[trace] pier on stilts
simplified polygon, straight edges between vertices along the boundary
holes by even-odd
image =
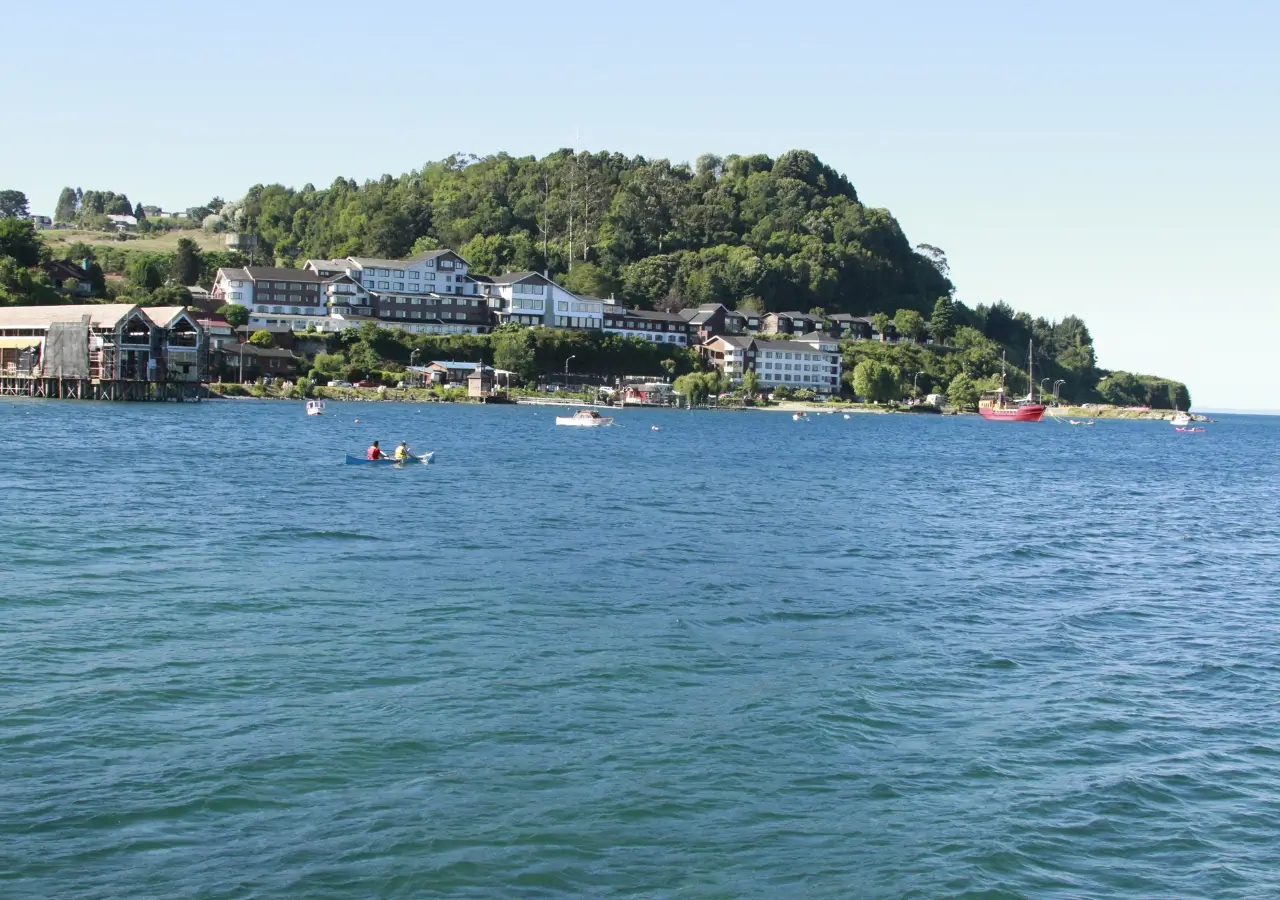
[[[125,401],[159,401],[192,402],[211,396],[205,385],[191,382],[162,382],[128,379],[111,379],[5,374],[0,374],[0,397],[19,397],[51,399]]]

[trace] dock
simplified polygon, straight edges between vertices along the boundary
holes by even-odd
[[[210,394],[204,384],[192,382],[167,381],[163,382],[131,379],[110,379],[30,375],[0,374],[0,397],[17,397],[51,399],[158,402],[192,402],[208,398]]]

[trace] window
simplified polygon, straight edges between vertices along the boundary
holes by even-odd
[[[439,315],[443,319],[452,319],[454,314],[450,311],[444,311]]]
[[[389,282],[385,281],[380,281],[377,286],[382,289],[389,289]]]
[[[420,273],[415,270],[411,270],[408,274],[409,280],[416,280],[420,278]]]
[[[556,302],[556,310],[559,312],[568,312],[568,301],[560,300]]]
[[[230,292],[227,297],[232,300],[240,300],[242,296],[242,292]]]
[[[404,282],[394,282],[394,290],[400,291],[404,291]]]
[[[240,280],[230,280],[229,284],[232,287],[242,287],[244,283]]]
[[[425,280],[435,280],[435,272],[429,272],[425,274]]]
[[[377,271],[380,277],[389,277],[391,272],[387,269],[381,269]]]

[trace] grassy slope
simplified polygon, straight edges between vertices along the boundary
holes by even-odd
[[[115,235],[99,231],[69,230],[59,230],[39,231],[40,236],[56,254],[70,244],[80,242],[92,245],[108,246],[130,252],[175,252],[179,238],[187,237],[195,241],[202,251],[226,250],[222,235],[208,234],[198,229],[167,232],[159,235],[137,235],[126,241],[117,240]]]

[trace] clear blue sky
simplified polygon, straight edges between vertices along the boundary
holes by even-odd
[[[176,208],[240,195],[254,182],[328,185],[337,174],[362,179],[406,171],[454,152],[540,154],[577,142],[580,148],[692,161],[700,152],[772,154],[805,147],[850,176],[865,203],[892,209],[913,243],[932,242],[947,251],[960,298],[970,304],[1000,299],[1046,318],[1082,315],[1094,334],[1101,365],[1178,377],[1190,385],[1197,408],[1276,408],[1273,343],[1280,335],[1280,294],[1272,263],[1280,246],[1280,3],[1028,3],[872,3],[605,4],[496,2],[475,6],[399,2],[335,3],[105,4],[66,0],[9,8],[6,71],[0,83],[8,127],[0,144],[0,187],[27,191],[35,212],[50,213],[62,185],[125,191],[132,200]]]

